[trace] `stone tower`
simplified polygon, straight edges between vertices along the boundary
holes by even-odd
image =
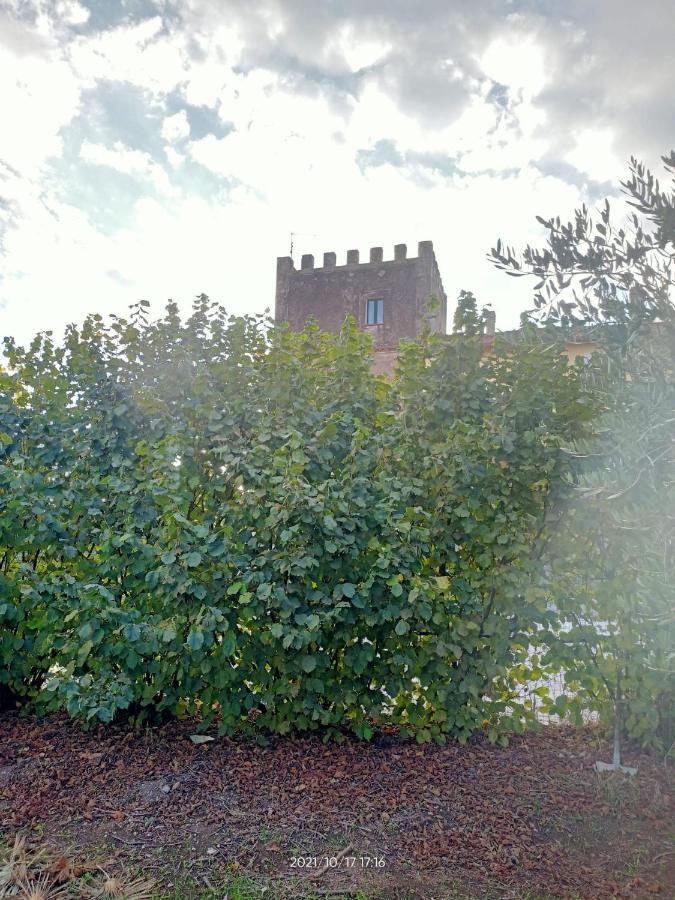
[[[332,252],[323,253],[323,266],[315,268],[313,255],[302,255],[300,270],[296,270],[291,257],[278,257],[277,262],[275,317],[278,322],[287,321],[293,330],[301,330],[310,317],[314,317],[322,331],[338,332],[347,315],[353,314],[361,329],[372,334],[376,355],[375,372],[392,371],[400,339],[418,336],[426,316],[433,331],[446,333],[447,302],[431,240],[418,243],[418,257],[408,257],[406,244],[395,245],[393,260],[384,260],[382,247],[371,248],[368,262],[360,263],[358,250],[348,250],[345,265],[336,265],[336,254]]]

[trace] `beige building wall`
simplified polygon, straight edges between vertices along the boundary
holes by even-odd
[[[377,375],[385,374],[391,380],[395,371],[398,349],[375,349],[373,363],[370,370]],[[568,342],[565,347],[565,352],[572,365],[578,358],[587,356],[599,349],[599,343],[591,341],[583,342]],[[492,347],[492,338],[486,334],[483,338],[483,356],[489,355]]]
[[[599,346],[597,342],[588,341],[586,342],[571,342],[566,344],[566,351],[570,363],[574,363],[577,358],[589,355],[598,350]]]

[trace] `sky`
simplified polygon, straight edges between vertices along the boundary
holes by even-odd
[[[292,232],[294,255],[335,251],[343,264],[347,249],[383,246],[385,259],[392,258],[394,243],[407,243],[413,256],[419,239],[433,241],[451,312],[458,292],[465,288],[496,310],[498,329],[517,325],[520,310],[531,307],[531,285],[494,269],[485,256],[499,237],[518,247],[543,240],[535,215],[569,217],[582,202],[594,206],[617,194],[631,154],[654,166],[675,144],[675,55],[672,51],[673,0],[444,0],[107,0],[0,0],[0,332],[25,342],[41,329],[57,332],[91,312],[124,314],[137,299],[149,299],[158,315],[169,297],[187,311],[193,297],[204,291],[236,315],[273,309],[276,257],[289,254]]]

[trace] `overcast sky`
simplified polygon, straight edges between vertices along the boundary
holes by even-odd
[[[575,206],[614,194],[632,153],[652,164],[675,144],[675,54],[672,49],[674,0],[425,0],[79,0],[0,0],[0,332],[26,340],[37,330],[62,327],[90,312],[124,312],[136,299],[147,298],[158,307],[170,296],[186,307],[194,295],[204,291],[238,314],[273,307],[276,256],[288,254],[291,232],[296,232],[294,255],[335,250],[341,263],[348,249],[381,245],[391,259],[394,243],[433,239],[451,310],[459,289],[470,289],[496,309],[498,327],[510,327],[531,301],[528,284],[493,270],[484,255],[500,236],[519,246],[542,235],[534,215],[570,214]]]

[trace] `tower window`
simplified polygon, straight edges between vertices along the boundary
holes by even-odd
[[[384,303],[383,299],[368,299],[367,304],[367,325],[374,325],[383,324],[384,318]]]

